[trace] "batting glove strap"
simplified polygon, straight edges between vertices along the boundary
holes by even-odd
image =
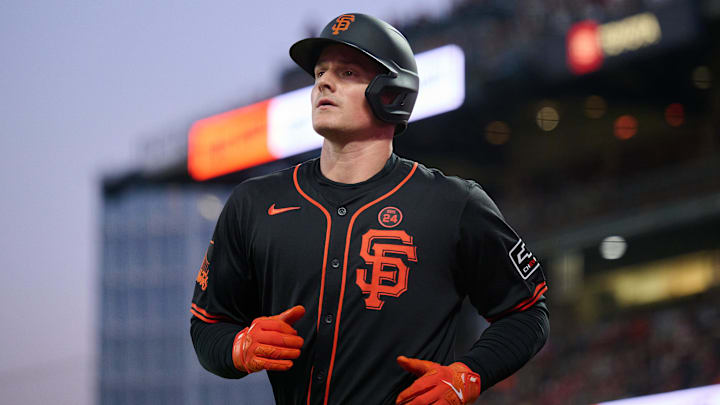
[[[458,388],[461,388],[466,398],[462,404],[471,403],[477,399],[481,392],[481,379],[479,375],[475,373],[466,365],[460,362],[456,362],[446,367],[453,371],[453,385]]]

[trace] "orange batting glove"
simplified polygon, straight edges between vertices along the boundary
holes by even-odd
[[[419,377],[413,384],[398,395],[396,404],[420,405],[433,404],[458,405],[470,404],[480,395],[481,389],[480,377],[461,362],[456,362],[448,366],[443,366],[435,362],[399,356],[396,360],[401,367]]]
[[[291,368],[293,364],[292,360],[300,356],[300,349],[304,342],[303,338],[297,335],[297,331],[290,326],[305,314],[305,310],[303,306],[298,305],[280,314],[268,317],[260,317],[254,320],[251,325],[238,333],[234,340],[232,351],[232,357],[234,365],[237,369],[250,373],[262,370],[285,371]]]

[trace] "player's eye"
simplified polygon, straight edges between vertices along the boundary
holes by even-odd
[[[343,76],[348,77],[353,76],[354,74],[354,72],[350,70],[347,70],[343,72]]]
[[[321,77],[324,73],[324,71],[318,71],[315,73],[315,77],[316,79]]]

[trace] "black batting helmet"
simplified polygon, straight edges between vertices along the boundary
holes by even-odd
[[[375,116],[385,122],[396,124],[395,135],[399,134],[405,130],[418,94],[419,82],[417,67],[413,52],[407,40],[399,31],[389,24],[375,17],[358,13],[351,13],[338,16],[327,24],[318,37],[304,39],[297,42],[290,48],[290,57],[314,78],[314,68],[323,48],[331,44],[344,44],[352,47],[367,55],[385,68],[386,72],[376,76],[368,86],[365,92],[366,98]],[[397,95],[390,104],[383,104],[380,95],[387,91]]]

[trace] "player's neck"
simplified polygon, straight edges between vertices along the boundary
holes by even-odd
[[[351,184],[362,182],[370,178],[382,170],[393,151],[392,139],[381,138],[340,144],[325,139],[322,147],[320,159],[320,170],[325,177],[338,183]]]

